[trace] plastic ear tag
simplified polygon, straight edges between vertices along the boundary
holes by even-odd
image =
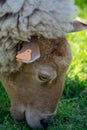
[[[24,62],[30,61],[31,59],[32,50],[28,49],[26,51],[19,53],[16,57],[17,61]]]
[[[20,62],[29,63],[33,62],[34,61],[40,57],[40,52],[39,47],[37,43],[23,43],[23,46],[21,50],[19,51],[18,52],[16,56],[16,60]]]

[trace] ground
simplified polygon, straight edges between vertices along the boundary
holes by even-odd
[[[53,123],[50,125],[49,126],[47,130],[87,130],[87,30],[81,32],[70,34],[68,34],[67,37],[72,49],[73,55],[73,60],[71,65],[67,73],[65,87],[64,91],[58,106],[58,111]],[[0,130],[31,130],[26,124],[25,122],[21,123],[15,123],[10,113],[10,102],[8,97],[6,93],[2,84],[0,82]],[[76,0],[76,4],[77,4],[79,8],[78,13],[78,19],[80,19],[86,22],[87,24],[87,0]]]

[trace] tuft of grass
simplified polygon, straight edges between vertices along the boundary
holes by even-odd
[[[62,99],[60,103],[59,104],[58,111],[56,116],[52,125],[49,126],[48,130],[86,130],[87,128],[87,97],[81,97],[80,95],[80,97],[69,99]]]

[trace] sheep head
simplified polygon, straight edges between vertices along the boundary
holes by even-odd
[[[41,38],[36,37],[32,37],[31,39],[31,43],[38,44],[40,51],[40,55],[41,55],[39,59],[34,61],[34,62],[28,64],[24,63],[21,68],[19,72],[13,73],[10,74],[10,75],[3,78],[2,79],[3,82],[6,87],[7,92],[11,100],[11,111],[13,116],[15,120],[21,120],[25,118],[26,118],[27,123],[32,127],[43,127],[43,122],[46,121],[46,124],[50,123],[52,117],[56,114],[56,110],[57,104],[59,100],[62,93],[64,84],[65,76],[66,72],[71,61],[71,51],[69,45],[66,40],[65,38],[60,38],[56,40],[49,40],[45,38],[41,37]]]

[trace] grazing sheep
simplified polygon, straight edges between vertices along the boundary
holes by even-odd
[[[10,98],[11,102],[11,112],[15,120],[20,121],[26,119],[27,123],[33,128],[46,128],[49,123],[51,123],[53,117],[56,113],[56,108],[59,100],[62,93],[65,79],[66,72],[71,62],[72,56],[70,47],[65,37],[65,34],[71,32],[82,30],[87,28],[87,25],[77,21],[73,21],[73,17],[75,16],[76,8],[73,3],[73,0],[48,0],[50,1],[44,0],[4,0],[0,2],[0,77]]]

